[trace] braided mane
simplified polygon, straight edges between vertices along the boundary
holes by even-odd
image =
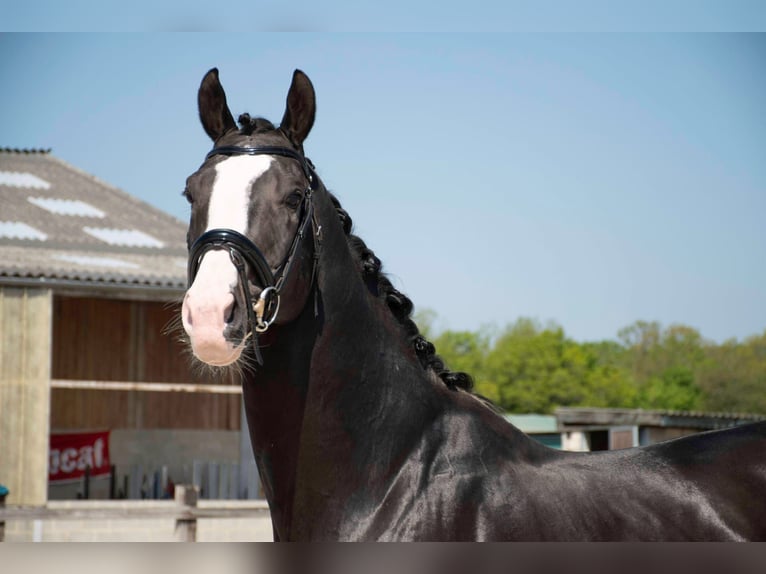
[[[361,271],[369,290],[378,297],[384,299],[392,313],[403,327],[407,338],[413,346],[423,368],[433,370],[449,389],[455,390],[459,389],[469,391],[473,388],[473,378],[467,373],[450,371],[439,356],[435,354],[435,347],[420,332],[412,318],[413,304],[409,298],[396,289],[382,271],[382,264],[380,260],[361,238],[352,234],[352,219],[341,206],[339,201],[332,193],[328,192],[347,236],[349,245],[361,264]]]
[[[328,191],[329,196],[336,210],[351,249],[361,264],[361,271],[368,288],[375,296],[384,299],[393,315],[404,328],[406,337],[412,345],[423,368],[432,370],[449,389],[471,391],[474,383],[472,377],[467,373],[450,371],[435,351],[435,346],[424,337],[411,317],[414,307],[412,302],[408,297],[397,290],[382,271],[382,264],[380,260],[361,238],[351,233],[353,225],[350,215],[341,207],[339,200]],[[268,120],[261,118],[252,118],[248,113],[239,115],[240,132],[245,135],[274,130],[275,126]]]

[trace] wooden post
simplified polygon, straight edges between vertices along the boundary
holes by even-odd
[[[183,542],[196,542],[197,521],[195,516],[189,515],[189,516],[177,519],[175,527],[175,535],[176,541]],[[198,499],[199,491],[198,487],[194,485],[175,485],[175,500],[177,504],[182,505],[190,509],[196,508]]]
[[[9,488],[7,503],[11,505],[43,506],[47,503],[50,409],[51,342],[52,330],[52,292],[48,289],[34,288],[0,287],[0,481]]]

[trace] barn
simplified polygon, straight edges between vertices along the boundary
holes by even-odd
[[[563,449],[573,451],[589,451],[610,450],[655,444],[660,442],[706,431],[727,429],[737,426],[766,420],[766,416],[757,414],[701,412],[636,409],[576,407],[559,407],[554,411]]]
[[[252,460],[246,434],[240,432],[242,422],[241,389],[235,380],[211,380],[209,374],[196,372],[172,327],[186,283],[186,224],[55,157],[49,150],[0,149],[0,483],[8,487],[8,504],[42,506],[50,499],[163,497],[174,482],[202,482],[210,497],[225,491],[224,497],[255,495],[255,468],[239,462]]]

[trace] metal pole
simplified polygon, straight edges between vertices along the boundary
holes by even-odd
[[[83,481],[83,499],[88,500],[89,498],[90,477],[90,473],[91,469],[90,466],[86,466]]]
[[[113,500],[116,499],[116,466],[111,464],[110,469],[110,473],[109,494],[109,498]]]

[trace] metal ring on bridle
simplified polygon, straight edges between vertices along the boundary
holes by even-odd
[[[269,286],[262,290],[257,301],[253,305],[253,310],[256,315],[255,331],[259,333],[263,333],[269,328],[276,318],[278,314],[280,303],[280,295],[274,286]],[[270,313],[270,318],[264,319],[267,313],[272,307],[273,301],[273,309]]]

